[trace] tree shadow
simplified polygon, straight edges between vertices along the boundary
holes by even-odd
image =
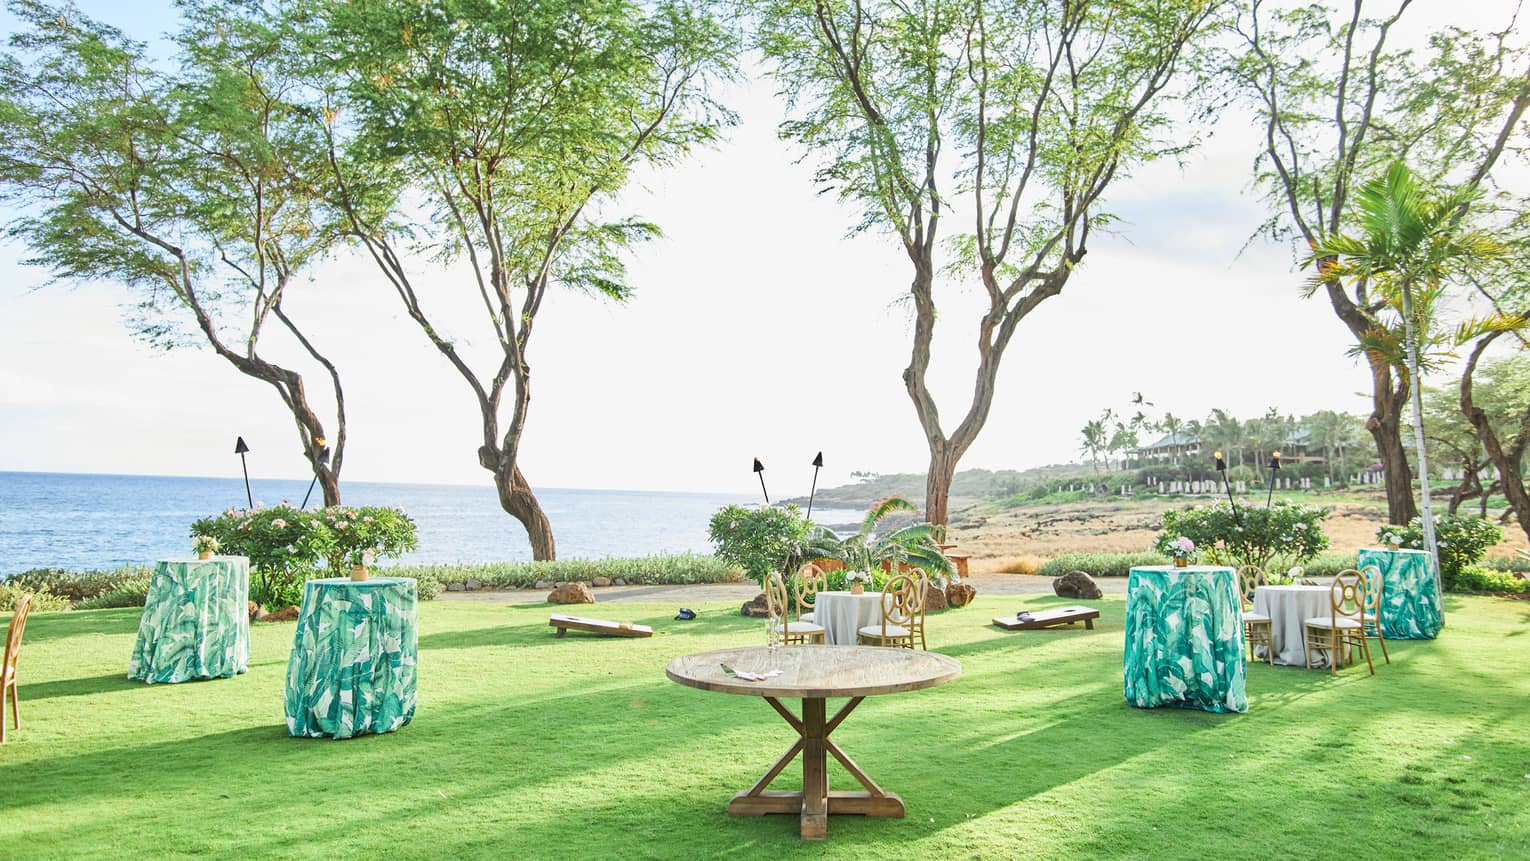
[[[35,614],[29,617],[24,633],[23,650],[27,643],[37,643],[93,635],[132,635],[136,633],[138,620],[142,617],[142,608],[121,608],[123,609],[73,611]]]
[[[44,682],[21,684],[18,689],[23,701],[52,699],[62,697],[83,696],[151,687],[142,682],[127,680],[125,670],[120,673],[83,678],[75,678]],[[18,675],[25,677],[18,670]]]

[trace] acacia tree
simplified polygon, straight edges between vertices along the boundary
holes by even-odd
[[[1455,28],[1434,34],[1424,63],[1389,41],[1413,0],[1394,0],[1380,18],[1366,18],[1363,0],[1343,4],[1344,14],[1322,5],[1282,6],[1251,0],[1237,25],[1243,47],[1225,64],[1235,91],[1255,112],[1265,131],[1255,177],[1272,206],[1265,229],[1277,238],[1294,239],[1304,255],[1337,234],[1356,209],[1351,191],[1359,176],[1374,176],[1395,160],[1405,159],[1432,182],[1451,174],[1471,188],[1483,183],[1498,163],[1530,100],[1522,54],[1510,40],[1513,24],[1497,34],[1470,34]],[[1389,520],[1400,525],[1417,516],[1406,449],[1402,437],[1403,407],[1412,394],[1405,363],[1373,351],[1364,352],[1371,379],[1372,412],[1366,423],[1385,473]],[[1347,284],[1335,277],[1319,279],[1310,291],[1326,295],[1335,314],[1359,344],[1372,339],[1385,325],[1386,302],[1363,277]],[[1321,275],[1333,258],[1317,257],[1307,271]]]
[[[25,242],[33,256],[26,262],[49,268],[57,281],[111,280],[131,288],[135,303],[129,322],[135,334],[162,348],[203,342],[241,373],[271,385],[293,417],[303,448],[318,475],[326,504],[337,504],[346,436],[344,398],[337,370],[282,307],[288,291],[304,269],[339,240],[313,184],[324,168],[324,141],[287,95],[294,84],[285,55],[269,31],[236,23],[227,14],[230,4],[190,0],[182,4],[184,26],[177,38],[179,71],[169,74],[152,67],[143,45],[69,7],[22,0],[8,6],[25,27],[10,38],[10,50],[0,61],[0,194],[24,213],[9,224],[8,234]],[[262,353],[266,329],[278,324],[328,377],[334,395],[336,435],[330,442],[299,370]]]
[[[751,0],[759,19],[757,38],[796,115],[781,130],[822,162],[818,182],[862,210],[857,230],[873,230],[894,236],[909,261],[914,319],[912,353],[903,379],[929,449],[925,515],[932,523],[946,523],[949,490],[958,461],[973,443],[990,413],[1001,360],[1021,321],[1062,290],[1086,254],[1093,231],[1109,219],[1102,207],[1106,190],[1138,163],[1182,148],[1163,139],[1165,94],[1185,61],[1187,48],[1222,5],[1214,0],[1117,0],[1110,2],[982,0]],[[937,313],[937,294],[947,270],[979,286],[987,306],[978,321],[972,399],[957,425],[947,432],[926,379]],[[942,256],[942,221],[960,201],[971,232],[953,234]]]
[[[711,142],[732,117],[709,97],[709,86],[732,62],[735,48],[729,32],[704,11],[679,0],[654,4],[627,0],[446,0],[425,4],[408,0],[357,0],[343,4],[316,2],[296,9],[291,22],[334,82],[329,118],[336,205],[401,302],[406,313],[466,384],[481,414],[482,435],[477,461],[492,474],[502,507],[525,526],[535,560],[556,558],[552,528],[520,466],[519,446],[532,396],[531,334],[547,291],[561,287],[623,300],[630,295],[622,254],[658,232],[655,225],[610,214],[634,170],[676,161],[696,145]],[[497,355],[487,369],[474,366],[428,299],[410,259],[413,250],[463,265],[467,274],[430,288],[462,291],[477,305]]]

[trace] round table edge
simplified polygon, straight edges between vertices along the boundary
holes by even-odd
[[[811,699],[874,696],[925,689],[947,683],[961,676],[962,670],[960,662],[949,656],[934,652],[923,653],[950,664],[947,672],[910,682],[901,682],[872,686],[821,688],[787,687],[773,686],[768,682],[727,681],[715,682],[677,674],[673,668],[674,662],[681,659],[734,651],[734,648],[681,656],[671,660],[665,669],[666,676],[676,683],[701,690],[749,696]],[[847,648],[842,646],[793,646],[788,648]]]

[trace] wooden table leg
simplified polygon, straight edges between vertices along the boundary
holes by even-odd
[[[845,814],[900,818],[906,814],[900,797],[881,789],[829,736],[864,698],[853,698],[830,719],[826,720],[826,699],[804,699],[801,719],[776,700],[767,696],[767,700],[801,736],[776,763],[749,790],[738,792],[728,805],[728,813],[735,815],[799,814],[800,834],[804,839],[822,840],[826,837],[828,815]],[[867,791],[857,792],[833,792],[828,789],[827,757],[832,754]],[[801,753],[803,759],[803,791],[778,791],[765,788]]]

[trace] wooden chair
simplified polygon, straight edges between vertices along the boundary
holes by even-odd
[[[1262,572],[1257,566],[1247,565],[1237,571],[1239,581],[1245,639],[1250,660],[1254,659],[1255,645],[1262,644],[1267,648],[1267,661],[1273,667],[1273,647],[1272,622],[1268,615],[1258,613],[1253,610],[1256,591],[1259,586],[1265,585],[1265,579]]]
[[[859,628],[857,641],[863,645],[894,646],[913,649],[916,636],[924,648],[923,623],[925,578],[899,574],[889,580],[882,594],[881,618],[878,623]]]
[[[14,728],[19,729],[19,698],[17,688],[17,665],[24,627],[31,608],[31,596],[25,594],[20,597],[8,628],[3,654],[3,660],[0,660],[0,743],[4,743],[6,739],[4,712],[7,694],[10,698],[11,712]]]
[[[817,592],[827,591],[827,576],[824,570],[813,562],[808,562],[800,567],[795,578],[795,593],[798,621],[816,623],[815,603]]]
[[[1371,565],[1360,571],[1361,576],[1366,580],[1366,599],[1361,618],[1364,637],[1378,639],[1382,648],[1385,662],[1391,664],[1380,621],[1384,583],[1382,573],[1378,567]]]
[[[773,572],[766,577],[765,590],[770,621],[776,633],[781,636],[784,645],[793,645],[814,642],[821,644],[825,641],[826,631],[822,626],[810,622],[792,621],[789,616],[790,610],[785,582],[780,574]]]
[[[1365,577],[1351,568],[1335,576],[1330,587],[1330,615],[1311,618],[1304,621],[1306,664],[1310,670],[1312,650],[1324,649],[1330,653],[1329,667],[1332,675],[1348,650],[1351,655],[1357,645],[1364,654],[1373,676],[1374,670],[1361,618],[1367,603],[1368,591]]]

